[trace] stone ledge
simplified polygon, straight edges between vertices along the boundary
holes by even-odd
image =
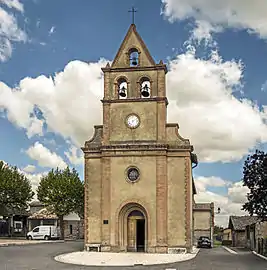
[[[97,252],[100,252],[101,250],[101,244],[87,244],[85,245],[85,249],[87,252],[94,251],[95,251],[96,248]],[[92,249],[94,250],[91,250]]]

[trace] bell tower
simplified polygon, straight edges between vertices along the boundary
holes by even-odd
[[[181,137],[178,132],[179,124],[167,123],[167,107],[166,86],[165,79],[167,71],[166,65],[161,61],[156,64],[146,46],[136,29],[135,24],[131,24],[125,37],[111,65],[107,64],[102,70],[104,74],[104,96],[101,101],[103,106],[103,125],[95,125],[95,134],[90,140],[86,141],[83,149],[85,160],[85,248],[89,250],[97,246],[101,251],[139,251],[163,253],[172,252],[182,248],[190,250],[192,246],[193,216],[193,202],[194,184],[192,178],[191,160],[193,148],[188,140]]]
[[[124,39],[112,64],[102,68],[104,75],[104,97],[102,101],[103,105],[103,144],[123,143],[158,142],[163,142],[166,137],[166,109],[168,102],[166,97],[165,80],[165,76],[167,69],[161,60],[157,65],[154,61],[142,39],[136,30],[136,26],[132,23]]]

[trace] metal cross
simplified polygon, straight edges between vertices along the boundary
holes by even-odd
[[[134,24],[134,13],[138,12],[137,11],[133,6],[132,9],[127,12],[131,12],[132,14],[132,24]]]

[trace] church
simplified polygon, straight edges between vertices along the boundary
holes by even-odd
[[[193,245],[193,235],[194,227],[193,215],[194,195],[196,191],[192,174],[192,167],[197,163],[197,159],[189,140],[181,137],[178,131],[179,127],[178,123],[167,123],[167,112],[168,100],[166,94],[166,81],[167,67],[162,61],[156,63],[138,32],[135,24],[131,24],[127,33],[112,63],[102,68],[104,76],[104,93],[102,101],[103,119],[103,124],[94,126],[94,136],[86,142],[83,148],[85,163],[85,246],[86,250],[92,250],[96,247],[98,251],[107,252],[137,252],[160,253],[177,253],[181,249],[190,252]]]

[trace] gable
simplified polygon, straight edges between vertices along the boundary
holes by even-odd
[[[140,66],[154,66],[156,65],[146,46],[141,37],[138,33],[134,24],[132,24],[129,29],[119,49],[111,66],[111,68],[122,68],[129,67],[129,54],[132,48],[138,51],[139,56],[139,60]]]

